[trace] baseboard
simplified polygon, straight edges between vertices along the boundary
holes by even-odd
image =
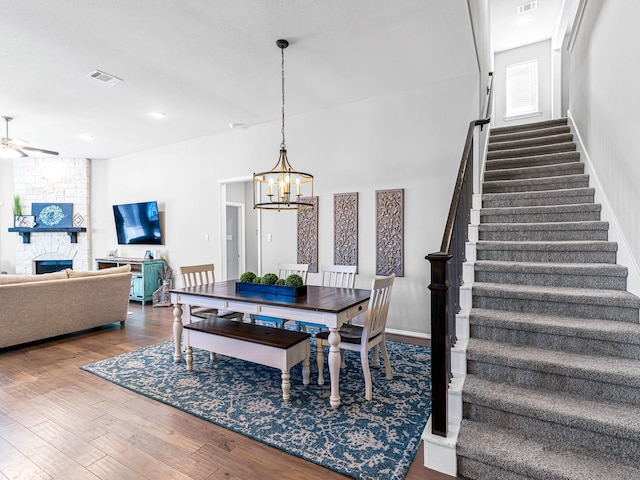
[[[424,443],[424,466],[430,469],[455,477],[457,476],[457,468],[456,447],[460,424],[459,422],[449,422],[448,427],[447,436],[443,437],[432,434],[432,418],[430,417],[428,421],[421,437]]]
[[[615,213],[603,187],[593,163],[586,148],[573,118],[571,111],[567,111],[567,115],[569,122],[568,122],[572,132],[575,136],[577,148],[580,153],[585,165],[585,173],[589,174],[591,186],[595,188],[595,195],[594,202],[602,205],[601,220],[609,222],[609,240],[618,243],[617,263],[628,268],[627,289],[630,293],[640,296],[640,269],[634,257]]]
[[[416,338],[427,339],[431,340],[431,334],[427,333],[423,333],[403,330],[386,328],[385,331],[386,333],[391,334],[399,335]]]

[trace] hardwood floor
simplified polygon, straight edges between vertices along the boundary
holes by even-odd
[[[132,302],[130,315],[123,329],[118,324],[20,348],[0,350],[0,479],[102,479],[106,480],[139,479],[257,480],[280,479],[331,480],[347,477],[217,426],[166,405],[136,394],[81,370],[80,366],[172,338],[172,309],[144,307]],[[422,446],[408,471],[407,480],[443,480],[453,478],[424,468]]]

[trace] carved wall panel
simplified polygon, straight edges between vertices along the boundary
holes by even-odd
[[[318,197],[313,197],[301,197],[304,202],[310,200],[314,204],[313,208],[303,209],[297,211],[297,263],[309,263],[309,272],[314,273],[318,273]]]
[[[388,275],[394,273],[401,278],[404,274],[403,252],[404,242],[404,206],[403,189],[395,189],[391,190],[376,190],[376,275]]]
[[[358,192],[353,193],[346,193],[334,194],[334,264],[341,265],[357,266],[358,256]]]

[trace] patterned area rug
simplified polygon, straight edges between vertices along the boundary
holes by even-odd
[[[342,406],[336,411],[329,406],[330,385],[318,386],[314,346],[311,358],[311,384],[305,387],[302,383],[302,374],[300,365],[291,370],[291,402],[283,402],[279,370],[218,355],[212,363],[207,352],[194,349],[194,370],[189,374],[184,363],[173,363],[173,341],[168,341],[85,366],[81,368],[116,384],[287,452],[357,479],[403,479],[414,457],[431,408],[430,373],[430,348],[387,341],[394,377],[392,381],[385,380],[384,368],[372,369],[373,401],[364,400],[364,381],[358,354],[349,351],[347,355],[347,370],[341,373],[340,382]],[[325,356],[325,379],[329,379]]]

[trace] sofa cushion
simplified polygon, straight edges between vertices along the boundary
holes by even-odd
[[[50,280],[54,280],[65,279],[69,278],[66,270],[57,272],[35,275],[0,275],[0,285],[10,284],[14,284],[32,282],[36,282]]]
[[[106,268],[94,271],[76,271],[78,270],[67,269],[68,277],[71,278],[77,278],[91,276],[107,275],[112,274],[123,273],[127,273],[131,271],[131,265],[123,265],[125,266]]]

